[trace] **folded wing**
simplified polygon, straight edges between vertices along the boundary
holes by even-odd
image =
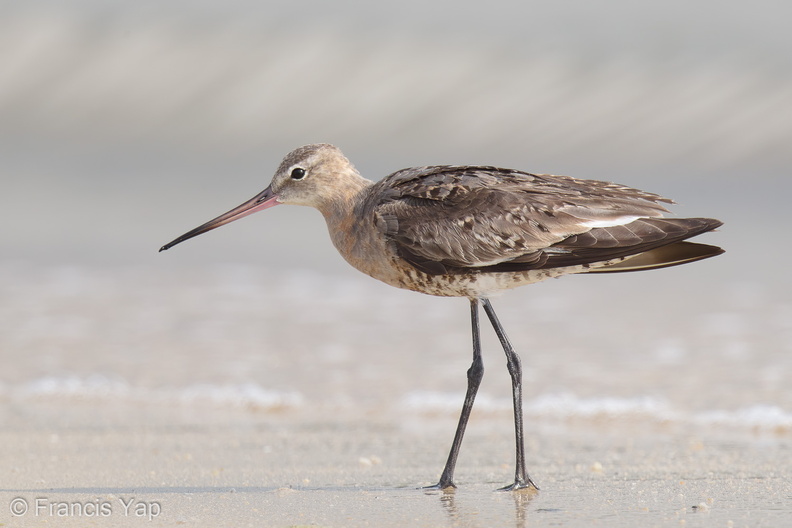
[[[497,272],[588,265],[630,257],[625,263],[633,260],[636,255],[674,244],[722,225],[719,221],[711,219],[662,219],[667,209],[660,204],[673,202],[660,196],[617,184],[559,176],[539,175],[491,167],[436,166],[407,169],[395,173],[379,183],[385,192],[370,194],[378,197],[376,202],[363,204],[376,219],[377,226],[395,247],[398,254],[418,269],[431,274],[468,273],[475,270]],[[601,271],[627,271],[678,264],[715,255],[711,246],[687,243],[673,251],[656,252],[633,265]]]

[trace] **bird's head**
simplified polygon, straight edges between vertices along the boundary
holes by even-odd
[[[280,204],[289,204],[315,207],[327,216],[340,207],[370,182],[361,177],[354,167],[338,148],[329,144],[311,144],[294,150],[285,157],[278,168],[269,186],[256,196],[233,209],[188,232],[160,248],[162,251],[191,238],[261,210]]]
[[[312,144],[295,149],[285,157],[276,171],[269,188],[279,203],[314,207],[322,211],[337,201],[358,190],[356,183],[363,179],[349,161],[336,146],[328,144]]]

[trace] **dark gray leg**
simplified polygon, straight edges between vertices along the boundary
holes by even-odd
[[[481,353],[480,336],[478,312],[478,300],[471,298],[471,317],[473,340],[473,362],[467,372],[468,385],[466,394],[452,446],[443,472],[437,485],[430,487],[436,489],[455,488],[453,481],[453,474],[465,430],[474,402],[476,394],[482,380],[484,371]]]
[[[484,298],[482,304],[501,343],[507,358],[507,367],[512,380],[514,419],[516,442],[516,460],[515,479],[514,483],[501,489],[507,491],[515,490],[529,487],[538,488],[527,473],[525,469],[525,459],[523,429],[521,366],[520,358],[515,352],[488,299]]]

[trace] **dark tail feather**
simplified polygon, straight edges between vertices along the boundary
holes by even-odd
[[[664,246],[644,252],[620,262],[605,267],[589,269],[589,273],[613,273],[656,269],[684,264],[701,260],[722,254],[725,250],[716,246],[683,241]]]
[[[719,220],[706,218],[685,218],[681,219],[655,218],[643,218],[622,226],[615,226],[593,229],[580,235],[575,235],[553,246],[563,251],[552,253],[542,267],[557,267],[592,264],[590,272],[623,271],[654,268],[685,263],[716,254],[704,248],[699,256],[695,247],[712,247],[695,244],[677,245],[685,240],[723,225]],[[601,267],[601,263],[613,261],[611,265]],[[645,261],[645,266],[636,264]]]

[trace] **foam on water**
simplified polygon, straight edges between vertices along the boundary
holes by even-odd
[[[630,398],[602,397],[598,398],[582,398],[570,393],[558,393],[542,395],[530,401],[525,407],[525,411],[530,414],[560,417],[590,417],[599,416],[644,415],[663,420],[672,418],[673,414],[668,403],[660,398],[649,396],[641,396]]]
[[[720,410],[697,414],[694,418],[697,422],[707,425],[719,425],[733,427],[748,427],[756,429],[792,429],[792,414],[775,405],[764,405],[760,404],[742,408],[732,411]]]
[[[60,398],[58,397],[87,399],[100,398],[129,398],[132,391],[128,384],[122,380],[98,375],[93,375],[85,378],[73,376],[58,377],[50,376],[36,379],[11,389],[7,391],[11,396],[24,399],[45,398]]]
[[[549,393],[524,402],[524,413],[538,417],[552,417],[557,418],[632,415],[641,414],[655,417],[659,419],[667,419],[673,415],[667,402],[655,397],[617,398],[613,397],[591,398],[580,398],[570,393]],[[463,393],[448,393],[425,391],[415,391],[407,394],[402,401],[402,406],[407,409],[418,411],[442,412],[459,410],[464,397]],[[483,392],[476,396],[475,409],[489,411],[511,410],[512,406],[511,398],[494,398]]]
[[[206,403],[217,405],[227,405],[237,407],[270,408],[296,407],[302,404],[303,398],[298,392],[282,392],[265,389],[254,383],[245,383],[238,385],[224,385],[204,384],[190,386],[174,392],[176,397],[181,403],[190,405]]]
[[[707,426],[716,426],[778,431],[792,429],[792,414],[775,405],[755,405],[731,411],[717,410],[694,413],[686,413],[673,408],[666,400],[652,396],[640,396],[629,398],[608,397],[582,398],[570,393],[548,393],[524,402],[524,414],[535,419],[618,418],[640,418],[661,422],[673,422]],[[422,391],[415,391],[406,394],[401,403],[402,408],[415,412],[442,413],[459,412],[465,394]],[[478,394],[475,407],[479,411],[489,412],[511,410],[511,400],[492,397],[486,394]]]
[[[0,385],[0,397],[19,402],[57,400],[105,401],[114,400],[124,403],[177,404],[184,406],[206,406],[260,409],[300,408],[306,399],[298,392],[266,389],[255,383],[225,384],[204,383],[178,387],[150,388],[131,385],[123,379],[96,374],[85,377],[71,376],[49,376],[16,385]],[[607,418],[611,419],[638,418],[661,422],[672,422],[702,426],[715,426],[731,428],[776,431],[792,429],[792,414],[776,405],[758,404],[732,410],[716,410],[688,413],[673,408],[669,402],[654,396],[582,398],[570,392],[542,394],[523,403],[525,415],[537,420],[557,420]],[[431,413],[456,414],[460,409],[465,395],[460,392],[412,391],[405,394],[398,405],[401,410],[412,413]],[[478,412],[507,412],[511,410],[511,400],[480,393],[477,397],[475,407]],[[346,406],[359,406],[354,402],[348,402]]]
[[[269,409],[300,406],[304,398],[299,393],[278,391],[265,389],[254,383],[230,384],[197,384],[184,387],[149,388],[132,386],[122,379],[92,375],[84,378],[73,376],[39,378],[23,384],[0,388],[0,395],[19,401],[75,399],[82,400],[117,400],[135,403],[176,403],[187,406],[202,405],[241,407],[260,409]]]

